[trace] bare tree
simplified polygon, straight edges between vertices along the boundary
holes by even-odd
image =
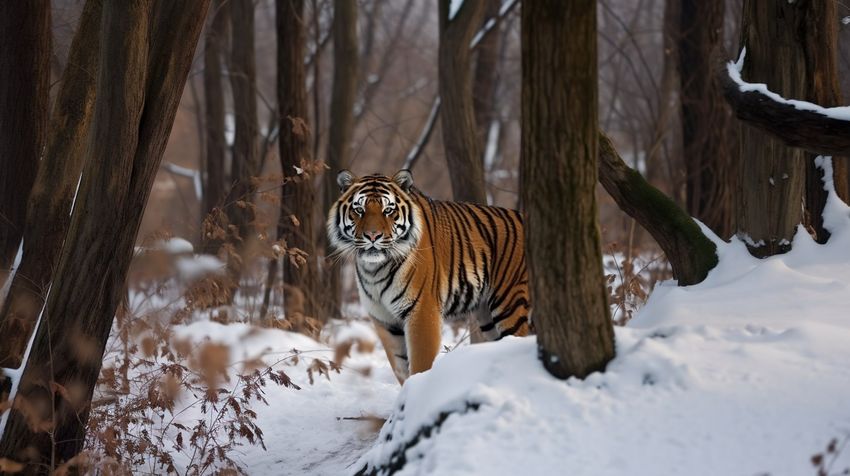
[[[443,140],[453,193],[454,200],[486,204],[487,200],[478,134],[475,121],[475,111],[473,103],[471,57],[469,45],[481,25],[485,10],[485,2],[481,1],[462,2],[457,11],[452,11],[452,2],[448,0],[439,0],[439,90],[441,101],[441,127]]]
[[[41,164],[27,206],[29,219],[25,225],[22,260],[10,286],[9,293],[0,311],[0,354],[0,367],[19,368],[25,348],[40,312],[71,221],[70,212],[84,162],[86,143],[93,114],[97,81],[100,39],[101,0],[88,0],[83,10],[78,28],[71,46],[67,65],[62,77],[50,122],[49,136]],[[47,95],[46,90],[39,93]]]
[[[28,196],[35,179],[45,139],[48,114],[51,46],[50,0],[34,0],[22,2],[0,2],[0,91],[0,178],[0,288],[4,284],[17,252],[24,229]]]
[[[732,232],[732,215],[734,176],[733,146],[735,146],[731,113],[725,103],[720,87],[712,73],[713,59],[722,47],[725,4],[721,1],[681,0],[681,9],[678,25],[678,59],[681,82],[681,118],[684,163],[686,171],[686,203],[689,213],[700,220],[721,237],[728,238]]]
[[[277,0],[276,14],[278,42],[278,99],[282,125],[279,143],[281,170],[292,181],[285,184],[282,193],[281,209],[277,227],[278,236],[286,241],[287,247],[300,249],[308,255],[306,262],[299,264],[285,256],[283,260],[283,284],[285,292],[285,309],[287,317],[299,312],[308,316],[315,316],[317,297],[316,286],[318,278],[314,253],[314,193],[312,180],[300,176],[299,172],[310,158],[310,137],[307,125],[308,108],[304,59],[305,55],[306,32],[304,0]],[[299,292],[304,296],[294,296]]]
[[[539,356],[545,368],[556,377],[583,376],[603,369],[614,356],[613,330],[603,277],[595,188],[597,179],[597,97],[596,2],[592,0],[537,0],[522,3],[522,137],[521,192],[527,212],[525,239],[531,285],[534,325],[538,335]]]
[[[170,132],[210,1],[182,2],[158,2],[143,0],[130,2],[103,2],[101,62],[90,153],[84,169],[71,226],[46,304],[0,445],[0,456],[29,464],[27,471],[46,473],[75,456],[82,448],[92,393],[101,367],[103,352],[121,296],[141,219]]]
[[[476,56],[472,90],[474,115],[480,152],[482,159],[482,166],[487,168],[483,161],[487,138],[492,122],[496,119],[495,96],[499,80],[498,67],[499,69],[501,35],[494,32],[489,34],[485,34],[476,46]],[[485,14],[480,28],[486,28],[490,22],[498,22],[500,18],[499,12],[501,4],[501,0],[486,0]],[[490,28],[496,28],[492,24]]]
[[[231,285],[233,290],[238,286],[246,256],[246,243],[255,236],[255,216],[253,204],[253,198],[256,188],[254,180],[259,173],[260,161],[258,150],[258,127],[254,18],[254,7],[253,0],[228,0],[231,22],[230,80],[233,96],[235,129],[231,173],[232,184],[225,201],[225,207],[231,230],[230,242],[233,246],[228,261],[228,273],[232,281]]]
[[[225,165],[228,150],[225,137],[225,108],[224,89],[222,79],[222,57],[227,48],[229,10],[222,0],[216,0],[212,6],[205,39],[203,80],[204,86],[205,161],[203,165],[204,173],[201,217],[202,221],[217,207],[223,207],[227,188]],[[218,252],[216,241],[204,234],[202,240],[204,251],[213,254]]]
[[[336,172],[349,166],[350,146],[353,130],[353,108],[357,92],[359,55],[357,29],[357,2],[346,0],[334,0],[333,35],[334,48],[333,59],[334,66],[330,115],[333,119],[330,123],[327,155],[329,168],[333,173],[326,173],[324,181],[324,196],[323,209],[325,214],[340,194],[336,180]],[[324,280],[327,286],[326,305],[320,316],[322,320],[340,316],[340,269],[328,261],[325,266]]]

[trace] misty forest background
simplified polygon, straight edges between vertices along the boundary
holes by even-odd
[[[341,322],[363,321],[352,268],[326,250],[325,214],[338,195],[336,172],[346,167],[358,175],[412,169],[416,187],[435,199],[471,201],[530,211],[529,226],[548,227],[577,242],[593,242],[598,218],[607,296],[597,295],[586,323],[577,318],[563,328],[603,320],[601,367],[614,356],[609,317],[623,326],[646,301],[656,282],[674,277],[680,285],[698,284],[717,263],[716,247],[686,215],[696,217],[723,240],[738,234],[757,258],[788,252],[798,222],[821,244],[830,238],[821,218],[827,195],[813,153],[791,148],[734,118],[754,109],[745,95],[731,96],[718,67],[749,47],[741,75],[750,83],[765,83],[783,96],[836,107],[850,94],[850,7],[837,2],[654,0],[603,0],[550,10],[562,13],[588,38],[573,38],[541,9],[522,14],[519,0],[420,1],[416,0],[204,0],[199,2],[37,0],[0,3],[0,86],[10,85],[0,95],[0,369],[0,430],[0,471],[18,471],[21,459],[51,470],[60,464],[137,465],[199,473],[240,465],[232,456],[238,444],[262,445],[262,430],[251,408],[268,384],[297,388],[288,374],[268,361],[252,360],[234,377],[228,347],[208,343],[196,349],[172,338],[178,326],[204,320],[294,331],[322,340]],[[539,119],[549,113],[545,89],[551,88],[553,117],[577,119],[578,111],[598,111],[598,145],[570,148],[594,184],[598,149],[599,177],[595,200],[576,199],[580,209],[560,223],[541,223],[540,207],[557,208],[558,193],[534,203],[538,189],[521,187],[521,174],[542,185],[547,177],[547,148],[568,136],[575,144],[596,144],[596,117],[578,117],[576,129],[560,135]],[[332,342],[334,355],[305,358],[295,351],[274,363],[307,361],[308,380],[338,372],[352,349],[374,345],[358,338]],[[556,337],[557,315],[591,297],[565,294],[541,302],[538,332]],[[556,44],[566,73],[598,69],[598,75],[570,75],[570,95],[558,86],[557,70],[535,76],[531,59],[543,56]],[[209,419],[191,428],[153,418],[172,411],[187,391]],[[584,276],[563,249],[533,241],[531,267],[555,253],[547,277],[566,270]],[[833,161],[835,190],[846,200],[850,173],[844,158]],[[847,151],[846,143],[825,150],[810,145],[835,138],[801,127],[808,151]],[[546,364],[551,374],[584,376],[600,365],[569,369]],[[474,328],[453,335],[459,342],[480,340]],[[543,346],[555,352],[573,344],[556,338]],[[38,326],[43,311],[63,334]],[[240,391],[221,392],[221,382],[236,380]],[[627,165],[672,201],[638,179]]]

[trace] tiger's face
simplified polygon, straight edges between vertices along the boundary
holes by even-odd
[[[336,177],[342,193],[338,201],[331,208],[327,225],[327,230],[330,243],[339,255],[354,255],[358,261],[371,265],[377,265],[389,260],[403,261],[415,247],[420,237],[419,218],[421,213],[409,194],[413,183],[412,175],[406,170],[401,171],[391,178],[383,175],[372,175],[360,178],[355,177],[351,172],[344,170]]]

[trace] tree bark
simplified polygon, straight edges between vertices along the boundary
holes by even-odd
[[[290,317],[299,312],[306,316],[316,316],[318,295],[316,288],[317,272],[313,246],[314,242],[314,225],[313,218],[314,192],[312,182],[309,178],[305,179],[297,173],[296,167],[304,168],[304,161],[311,160],[309,130],[307,126],[308,112],[305,68],[304,64],[306,37],[304,0],[277,0],[276,21],[278,44],[278,96],[281,118],[281,132],[279,142],[279,152],[282,172],[290,181],[282,189],[282,203],[277,228],[278,237],[284,239],[288,248],[297,248],[307,253],[308,257],[306,263],[297,265],[287,257],[283,257],[283,285],[285,292],[285,314]],[[293,293],[302,293],[304,298],[299,300]]]
[[[525,238],[533,306],[533,321],[538,337],[538,354],[545,368],[557,378],[583,377],[595,371],[602,371],[614,355],[613,329],[602,272],[602,259],[595,190],[597,178],[597,56],[596,2],[591,0],[537,0],[522,3],[522,66],[521,195],[527,211]]]
[[[88,0],[81,15],[79,25],[71,45],[67,65],[64,71],[50,122],[49,136],[42,161],[27,206],[28,219],[25,227],[22,260],[11,284],[8,296],[0,309],[0,349],[0,367],[15,368],[20,366],[23,353],[42,307],[71,220],[70,211],[85,159],[86,142],[93,114],[96,90],[100,40],[101,0]]]
[[[17,253],[25,225],[28,197],[35,179],[45,139],[48,116],[51,42],[50,0],[0,2],[0,85],[0,288],[4,284]]]
[[[495,111],[495,95],[498,84],[499,74],[499,57],[501,36],[496,32],[491,32],[483,37],[476,47],[476,57],[473,82],[473,106],[480,156],[482,160],[482,171],[486,173],[486,165],[484,161],[484,155],[486,148],[486,143],[491,125],[496,116]],[[489,21],[499,22],[499,11],[501,4],[501,0],[486,0],[485,14],[481,26],[485,27]]]
[[[101,59],[90,154],[83,173],[72,222],[46,306],[15,399],[16,408],[26,404],[34,408],[42,428],[31,428],[20,411],[13,408],[0,445],[0,456],[28,463],[28,469],[45,473],[77,454],[83,445],[90,404],[115,311],[123,293],[125,281],[142,215],[169,135],[210,0],[190,2],[158,1],[153,12],[153,0],[128,2],[104,2]],[[110,233],[104,232],[104,224],[109,224]]]
[[[731,113],[725,103],[721,89],[712,71],[714,58],[722,47],[725,5],[723,1],[681,0],[678,39],[679,67],[681,82],[681,110],[683,153],[686,171],[686,202],[688,213],[697,218],[721,237],[728,238],[732,232],[732,216],[734,176],[735,165],[733,159],[734,138],[732,128]]]
[[[227,155],[227,146],[225,136],[225,114],[224,91],[222,79],[222,56],[227,49],[228,25],[229,21],[228,8],[221,0],[217,0],[211,8],[211,14],[205,41],[203,77],[204,81],[205,129],[206,159],[204,165],[205,172],[203,184],[203,192],[201,216],[202,221],[217,207],[222,207],[227,193],[227,183],[225,173],[225,162]],[[205,233],[201,242],[205,253],[216,254],[218,250],[218,242]]]
[[[333,75],[328,150],[327,154],[330,171],[324,174],[324,198],[323,209],[326,213],[339,196],[339,190],[336,181],[336,173],[349,166],[350,144],[353,132],[353,109],[357,91],[358,73],[357,2],[346,0],[334,0],[333,37],[334,48],[333,59],[334,68]],[[324,320],[340,316],[341,299],[340,294],[340,270],[329,261],[325,265],[325,281],[327,288],[325,299],[326,306],[319,317]]]
[[[666,255],[679,286],[684,286],[696,284],[704,280],[710,270],[714,268],[718,262],[715,244],[704,235],[697,223],[670,198],[647,182],[638,172],[628,167],[619,155],[608,137],[599,133],[599,180],[621,209],[634,219],[653,236]]]
[[[804,100],[826,107],[840,106],[843,100],[838,79],[838,14],[835,2],[810,1],[805,3],[804,46],[807,88]],[[828,195],[823,186],[823,171],[815,165],[816,154],[806,153],[805,157],[806,163],[805,182],[805,222],[810,231],[813,231],[817,242],[825,244],[831,234],[823,227],[823,212]],[[848,185],[848,158],[835,156],[833,160],[833,179],[837,195],[846,201],[850,192]]]
[[[439,91],[441,99],[441,117],[442,135],[454,199],[460,201],[487,204],[487,200],[482,162],[473,102],[470,42],[480,26],[485,12],[485,1],[471,1],[463,2],[458,11],[450,19],[450,0],[439,0],[439,49],[438,53],[439,73]]]
[[[750,253],[757,257],[765,257],[789,251],[796,228],[801,221],[801,207],[805,174],[802,151],[790,149],[781,142],[754,128],[744,125],[741,130],[741,140],[739,148],[738,179],[736,234],[747,242]],[[803,45],[798,36],[804,25],[804,12],[800,5],[782,0],[755,1],[745,0],[743,4],[742,43],[747,52],[742,71],[742,79],[752,83],[766,83],[769,88],[786,98],[802,98],[806,92],[806,65]]]
[[[254,7],[253,0],[227,0],[230,8],[231,26],[230,80],[234,104],[235,128],[231,174],[232,185],[225,201],[226,211],[231,229],[230,242],[234,248],[228,256],[228,273],[231,279],[231,298],[238,287],[246,259],[246,244],[255,234],[255,218],[253,198],[256,188],[253,180],[259,173],[257,96],[254,33]]]
[[[750,126],[770,135],[774,140],[781,141],[785,146],[802,149],[818,155],[850,155],[850,121],[831,117],[812,110],[799,109],[787,103],[775,101],[772,97],[758,90],[741,91],[738,84],[730,78],[729,73],[725,67],[718,73],[725,97],[738,119]]]

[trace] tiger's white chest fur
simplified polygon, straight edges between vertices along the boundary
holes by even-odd
[[[393,262],[377,263],[371,263],[365,260],[357,259],[355,264],[356,268],[358,289],[361,303],[370,315],[382,322],[393,327],[403,327],[404,321],[400,316],[404,308],[409,305],[409,301],[400,285],[402,279],[406,274],[408,263],[404,262],[399,264]]]

